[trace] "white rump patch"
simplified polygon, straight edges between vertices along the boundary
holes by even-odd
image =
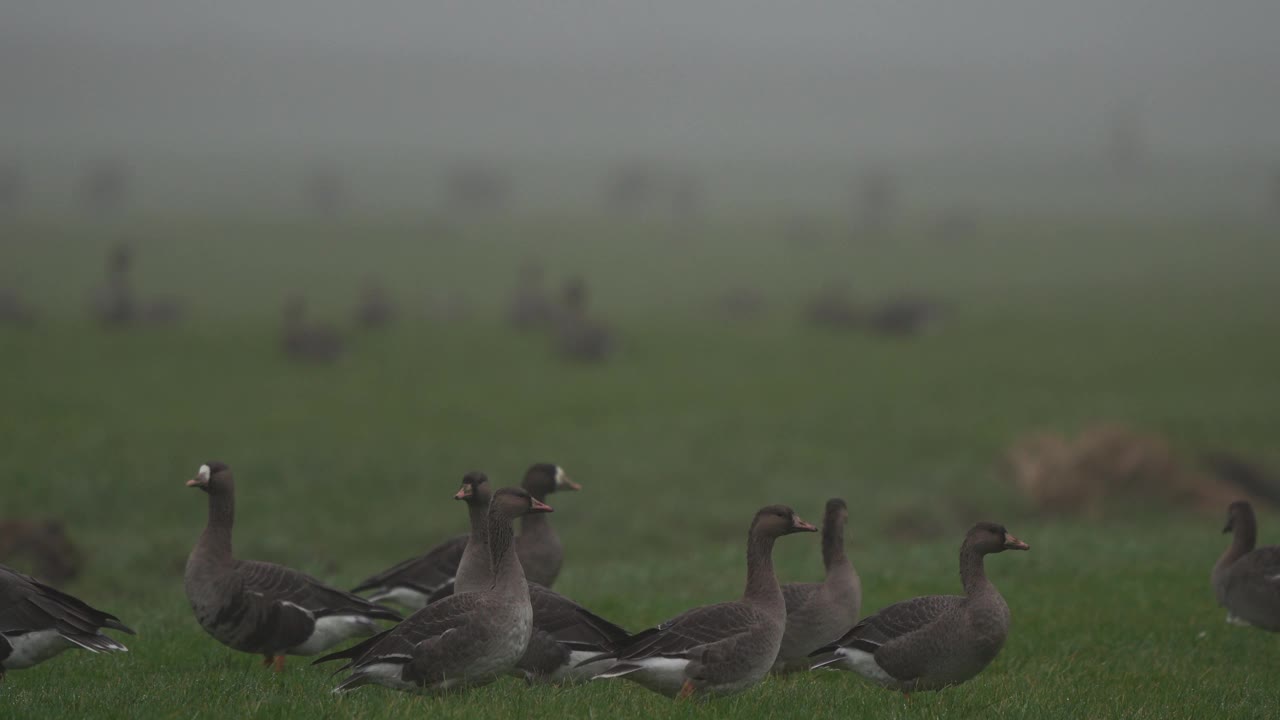
[[[425,607],[428,603],[430,596],[419,591],[405,587],[396,587],[383,592],[374,594],[369,598],[371,602],[380,603],[386,601],[390,601],[415,610]]]
[[[620,660],[619,665],[639,666],[634,670],[625,669],[617,672],[608,669],[595,676],[599,678],[626,677],[654,691],[672,696],[679,692],[686,680],[685,671],[689,663],[688,659],[678,658],[653,657],[640,660]]]
[[[836,650],[836,654],[843,658],[844,662],[850,669],[866,678],[881,684],[895,684],[897,681],[877,664],[873,655],[865,651],[851,648],[840,648]]]
[[[353,637],[365,637],[373,634],[378,629],[373,621],[366,617],[358,615],[337,615],[319,618],[315,622],[315,628],[307,640],[290,650],[290,654],[303,655],[312,655],[317,654]],[[286,602],[285,605],[294,605]]]
[[[209,481],[211,473],[209,466],[207,464],[203,464],[198,468],[197,476],[200,480],[207,483]]]
[[[63,636],[54,628],[17,635],[6,635],[5,638],[12,647],[11,653],[3,662],[4,669],[19,669],[28,668],[46,660],[76,645]],[[96,653],[92,648],[84,648]]]
[[[402,691],[417,692],[421,691],[420,687],[413,683],[403,679],[402,674],[405,664],[387,662],[371,664],[360,669],[359,674],[374,683]]]

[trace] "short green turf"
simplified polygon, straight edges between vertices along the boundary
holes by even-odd
[[[493,222],[124,218],[94,224],[56,219],[9,220],[0,225],[0,283],[18,289],[43,315],[35,329],[0,328],[0,516],[60,516],[87,555],[85,573],[66,588],[138,629],[124,656],[68,652],[36,668],[10,672],[0,689],[0,717],[320,717],[1127,718],[1280,717],[1280,637],[1227,625],[1208,588],[1209,568],[1224,545],[1220,518],[1153,501],[1098,521],[1034,513],[995,472],[1002,449],[1024,432],[1116,421],[1164,434],[1185,457],[1223,447],[1280,467],[1280,249],[1275,228],[1233,221],[996,218],[972,239],[947,243],[909,222],[885,238],[851,242],[835,220],[811,243],[787,242],[767,220],[719,220],[677,233],[659,223],[534,216]],[[197,626],[182,595],[181,566],[204,521],[204,496],[182,486],[201,462],[229,462],[239,483],[236,549],[241,556],[283,562],[345,587],[464,528],[466,515],[450,498],[464,472],[478,468],[509,485],[534,461],[559,462],[586,489],[550,498],[568,557],[558,589],[623,626],[639,630],[694,605],[731,598],[741,590],[745,529],[755,508],[782,501],[815,522],[828,496],[850,501],[849,551],[864,581],[866,612],[914,594],[959,592],[956,551],[967,523],[1001,520],[1033,550],[992,557],[987,566],[1014,613],[1010,640],[992,666],[965,686],[905,699],[838,671],[775,679],[739,696],[688,706],[620,681],[532,689],[512,678],[456,697],[422,698],[373,687],[335,698],[329,672],[294,657],[280,676],[210,640]],[[579,271],[590,280],[594,308],[619,334],[619,355],[608,365],[583,367],[560,363],[543,337],[511,332],[500,322],[503,299],[521,261],[541,256],[554,279]],[[379,274],[402,301],[403,321],[383,331],[351,333],[348,355],[332,367],[294,367],[277,351],[279,304],[292,291],[307,294],[320,317],[347,325],[361,282]],[[952,311],[934,333],[899,342],[809,327],[799,319],[803,302],[830,279],[843,279],[868,300],[907,290],[948,301]],[[123,238],[136,246],[139,293],[183,295],[190,316],[176,329],[103,330],[86,320],[86,302],[109,245]],[[781,539],[775,556],[783,580],[814,580],[821,571],[817,538],[805,535]],[[770,304],[759,321],[728,321],[716,315],[715,298],[734,287],[755,287]],[[468,301],[469,321],[446,321],[425,308],[449,293]],[[1280,542],[1280,514],[1261,512],[1262,541]]]

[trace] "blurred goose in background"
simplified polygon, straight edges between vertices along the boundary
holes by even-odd
[[[360,293],[360,297],[355,310],[355,321],[358,326],[368,329],[374,329],[384,327],[392,323],[398,313],[396,305],[387,289],[378,279],[370,277],[366,279]]]
[[[604,323],[591,317],[587,309],[587,289],[585,280],[579,275],[566,280],[562,293],[562,306],[556,315],[555,332],[555,348],[564,359],[580,362],[600,362],[605,360],[613,353],[615,344],[612,330]]]
[[[111,651],[126,652],[127,648],[112,638],[98,631],[102,628],[109,628],[133,635],[134,631],[121,623],[115,616],[95,609],[76,598],[61,592],[21,573],[0,564],[0,681],[8,670],[29,668],[75,646],[94,653]]]
[[[658,626],[636,634],[619,649],[590,660],[591,664],[608,659],[614,660],[596,676],[600,678],[625,677],[666,696],[683,698],[695,695],[726,695],[740,692],[760,682],[767,675],[778,654],[786,624],[785,602],[773,568],[772,551],[776,538],[798,532],[817,532],[815,527],[801,520],[790,507],[776,505],[763,508],[754,516],[748,535],[746,588],[740,600],[699,607],[686,612]]]
[[[517,664],[516,671],[531,682],[585,682],[593,677],[593,669],[582,665],[585,660],[615,649],[630,636],[627,631],[592,613],[568,598],[529,580],[530,599],[533,610],[533,631],[525,653]],[[486,590],[494,584],[493,570],[490,565],[486,513],[475,513],[475,508],[487,508],[491,498],[488,482],[470,483],[465,482],[455,497],[466,501],[470,509],[472,529],[464,555],[459,567],[454,588],[455,594]],[[533,489],[525,487],[532,497],[539,499]],[[531,516],[527,514],[523,520],[526,524]],[[528,568],[522,559],[522,567]]]
[[[782,586],[787,613],[786,628],[773,672],[780,674],[808,670],[812,664],[810,653],[842,636],[857,623],[861,606],[861,588],[859,576],[846,555],[843,530],[848,518],[847,504],[842,499],[834,498],[827,501],[822,528],[822,554],[826,575],[823,583],[790,583]]]
[[[978,674],[997,656],[1007,637],[1010,621],[1009,607],[985,574],[984,556],[1009,550],[1028,550],[1029,546],[1012,535],[1001,525],[982,521],[967,533],[960,552],[961,578],[966,595],[923,596],[893,604],[862,620],[834,644],[815,651],[814,655],[834,654],[834,658],[820,663],[814,667],[833,666],[853,671],[878,684],[904,692],[935,690],[965,682]]]
[[[233,474],[225,463],[211,462],[200,467],[196,477],[185,483],[208,494],[208,522],[187,562],[184,580],[186,595],[201,627],[218,641],[235,650],[264,655],[264,666],[273,664],[277,672],[283,669],[285,655],[315,655],[351,638],[371,636],[379,630],[375,620],[401,621],[400,614],[354,595],[329,586],[297,570],[266,562],[238,560],[233,556],[231,539],[235,507]]]
[[[504,488],[494,493],[485,521],[494,582],[486,589],[452,595],[419,610],[401,624],[351,648],[319,658],[316,663],[340,659],[349,661],[338,672],[350,669],[350,675],[334,689],[342,693],[372,683],[399,690],[430,693],[485,685],[512,671],[525,652],[533,629],[533,612],[528,591],[529,587],[513,548],[512,520],[529,513],[548,512],[552,509],[520,488]]]
[[[541,514],[533,514],[523,517],[520,535],[516,539],[516,549],[526,576],[532,582],[550,588],[558,576],[563,564],[563,546],[546,516]],[[580,491],[582,486],[570,479],[561,466],[550,463],[536,463],[526,470],[521,486],[537,499],[545,502],[550,494],[560,491]]]
[[[332,363],[338,359],[344,350],[344,342],[338,330],[330,325],[310,323],[307,318],[307,304],[303,298],[295,296],[287,300],[284,307],[282,335],[282,347],[285,353],[290,359],[300,362],[322,364]]]
[[[1227,522],[1223,532],[1233,532],[1232,542],[1214,566],[1211,579],[1218,602],[1229,611],[1227,620],[1233,624],[1250,625],[1274,632],[1280,631],[1280,546],[1267,546],[1255,549],[1257,534],[1256,516],[1251,504],[1246,501],[1235,501],[1229,506]]]
[[[0,520],[0,561],[29,571],[33,576],[46,583],[61,584],[73,579],[79,574],[83,564],[83,555],[68,535],[63,522],[53,519],[7,518]]]
[[[521,265],[515,286],[508,301],[507,316],[509,324],[518,329],[540,328],[549,324],[555,315],[555,306],[545,286],[543,266],[535,260],[529,258]]]

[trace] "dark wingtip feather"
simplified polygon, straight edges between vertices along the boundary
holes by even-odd
[[[103,623],[103,627],[114,629],[132,635],[138,634],[132,629],[122,623],[116,618],[113,616],[108,616],[107,620]]]
[[[838,649],[840,646],[835,643],[830,643],[832,644],[825,645],[815,650],[808,654],[808,657],[814,657],[831,653]]]

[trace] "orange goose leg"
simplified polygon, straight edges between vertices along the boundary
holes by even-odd
[[[681,700],[689,698],[694,694],[695,688],[691,680],[686,680],[683,685],[680,691],[676,697]]]

